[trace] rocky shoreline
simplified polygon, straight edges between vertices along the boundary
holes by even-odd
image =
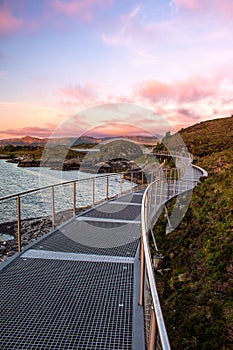
[[[79,170],[90,173],[110,173],[131,171],[138,170],[140,165],[138,164],[145,164],[154,159],[152,154],[144,154],[140,146],[136,144],[132,144],[125,140],[116,140],[116,141],[100,145],[97,152],[91,152],[87,149],[80,152],[78,150],[70,149],[67,153],[67,150],[61,147],[48,149],[44,151],[43,156],[34,153],[29,155],[19,156],[19,155],[7,161],[17,163],[18,167],[47,167],[51,169],[68,171],[71,170]]]
[[[136,170],[137,166],[131,161],[123,160],[119,160],[103,161],[96,164],[89,162],[85,164],[82,164],[82,160],[74,158],[67,160],[66,159],[63,163],[58,160],[54,160],[44,161],[41,165],[41,160],[13,158],[14,159],[7,159],[7,162],[14,163],[19,167],[38,167],[42,166],[51,168],[53,170],[61,170],[66,171],[77,170],[81,170],[86,172],[93,173],[104,173],[123,172],[129,170]]]
[[[21,246],[24,247],[41,237],[45,234],[51,231],[52,224],[50,217],[35,219],[26,220],[21,222]],[[0,232],[3,236],[7,234],[14,237],[14,239],[8,240],[4,240],[0,241],[0,262],[7,260],[7,258],[13,255],[18,251],[17,236],[17,222],[8,222],[6,223],[0,224]]]

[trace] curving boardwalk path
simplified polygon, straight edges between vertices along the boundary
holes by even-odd
[[[104,203],[86,211],[39,240],[22,253],[15,256],[7,262],[1,265],[0,274],[0,316],[1,332],[0,349],[54,350],[59,349],[138,349],[145,349],[143,308],[138,305],[139,297],[139,278],[140,272],[139,259],[139,243],[141,231],[141,204],[143,196],[143,191],[138,191]],[[200,175],[197,170],[195,174],[194,182],[198,181]],[[185,174],[189,179],[191,174]]]
[[[140,232],[140,212],[143,193],[139,191],[105,203],[83,213],[32,245],[29,249],[4,267],[1,272],[1,332],[0,349],[6,349],[101,349],[143,349],[143,310],[138,306],[139,272],[138,252]]]

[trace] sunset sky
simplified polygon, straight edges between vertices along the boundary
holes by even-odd
[[[83,110],[103,104],[116,103],[129,103],[149,108],[177,130],[204,120],[230,116],[233,112],[233,0],[145,0],[141,1],[125,0],[0,0],[0,139],[29,135],[40,137],[49,137],[56,128],[62,131],[62,125],[67,124],[71,117],[77,115],[75,130],[71,125],[72,132],[79,133],[107,122],[116,122],[127,123],[146,128],[155,134],[158,126],[152,114],[145,115],[118,113],[117,108],[113,115],[106,112],[98,113],[82,113]],[[127,135],[127,124],[123,132]]]

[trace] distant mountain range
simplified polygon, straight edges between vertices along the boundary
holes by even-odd
[[[26,137],[18,138],[14,138],[4,139],[0,140],[0,146],[5,146],[10,144],[16,146],[29,146],[27,145],[36,146],[45,146],[45,145],[49,140],[49,142],[53,142],[57,144],[63,145],[72,144],[73,146],[85,143],[90,144],[95,144],[99,143],[99,140],[92,137],[88,137],[84,136],[77,139],[73,137],[64,137],[51,139],[47,138],[40,138],[28,136],[24,136]]]
[[[107,137],[97,138],[89,136],[83,136],[78,138],[72,137],[64,137],[51,139],[47,138],[39,138],[35,137],[27,136],[20,138],[14,138],[4,139],[0,140],[0,146],[5,146],[9,145],[18,146],[27,146],[29,145],[34,146],[38,146],[43,147],[49,141],[50,143],[54,141],[54,143],[62,145],[67,145],[77,146],[83,144],[96,144],[113,139],[119,138],[128,139],[141,144],[155,145],[160,138],[145,136],[136,135],[134,136],[121,136]]]
[[[34,137],[28,136],[26,136],[21,138],[17,138],[1,139],[0,142],[0,146],[5,146],[10,144],[16,146],[33,145],[38,146],[42,146],[49,140],[47,139],[42,139]]]

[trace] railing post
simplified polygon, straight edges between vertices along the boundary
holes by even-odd
[[[142,185],[143,187],[144,179],[144,174],[142,170]]]
[[[143,306],[144,302],[144,290],[145,272],[145,257],[144,252],[143,239],[141,235],[140,250],[140,288],[139,301],[139,305],[142,306]]]
[[[151,211],[153,211],[152,206],[153,205],[149,205],[148,209],[147,211],[149,215],[148,216],[148,220],[152,221],[151,220]],[[151,186],[149,190],[150,191],[149,194],[149,203],[152,204],[152,194],[153,186]]]
[[[159,175],[160,179],[164,177],[164,171],[161,167],[160,170],[160,177]]]
[[[173,185],[174,183],[173,191],[173,195],[177,194],[176,193],[176,179],[174,179]]]
[[[168,180],[167,183],[167,199],[169,199],[170,191],[170,180]]]
[[[133,172],[131,172],[131,190],[133,193]]]
[[[120,174],[120,196],[122,196],[122,180],[123,176],[124,175]]]
[[[156,209],[157,202],[158,188],[158,180],[155,185],[155,207]]]
[[[55,207],[54,192],[54,186],[51,187],[52,191],[52,228],[54,231],[55,227]]]
[[[18,248],[18,252],[21,252],[21,211],[20,200],[20,196],[18,195],[16,199],[17,205],[17,234]]]
[[[163,194],[163,181],[160,181],[160,204],[162,202]]]
[[[75,218],[76,212],[76,180],[73,184],[73,215]]]
[[[106,200],[110,199],[109,198],[109,179],[107,174],[106,179]]]
[[[93,177],[92,180],[92,204],[94,207],[95,203],[95,177]],[[107,194],[106,195],[107,197]]]
[[[154,308],[152,306],[151,315],[151,321],[150,334],[149,345],[148,349],[151,350],[155,350],[155,347],[157,335],[157,326],[156,321]]]

